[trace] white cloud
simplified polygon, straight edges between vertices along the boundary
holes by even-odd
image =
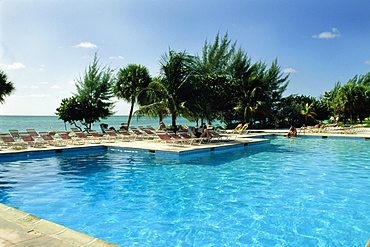
[[[364,62],[365,64],[370,65],[370,60],[368,60]]]
[[[291,68],[286,68],[281,71],[284,73],[297,73],[297,71],[295,69]]]
[[[42,82],[38,82],[37,84],[41,84],[42,85],[50,83],[48,82],[44,82],[46,81]]]
[[[46,66],[45,65],[41,65],[39,69],[39,71],[44,71],[44,69]]]
[[[112,56],[108,58],[111,59],[122,59],[123,61],[124,57],[120,56],[114,57],[116,56]]]
[[[313,38],[328,39],[339,37],[341,36],[341,35],[338,29],[336,28],[332,28],[331,33],[330,31],[324,32],[321,33],[317,35],[313,35]]]
[[[0,67],[2,67],[6,69],[15,69],[13,70],[25,68],[25,65],[19,62],[14,62],[11,64],[0,64]]]
[[[50,97],[50,95],[46,94],[34,94],[26,95],[12,94],[14,95],[10,95],[9,97],[22,98],[27,98],[31,97],[36,98],[41,98]]]
[[[72,47],[76,48],[95,48],[98,46],[90,42],[82,42],[78,44]]]
[[[55,89],[61,88],[57,85],[54,85],[50,88]]]
[[[49,97],[49,95],[45,94],[32,94],[28,96],[33,97],[40,98]]]
[[[39,88],[39,86],[33,85],[30,87],[34,89]]]

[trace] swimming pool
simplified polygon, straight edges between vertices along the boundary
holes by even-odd
[[[0,166],[0,202],[76,230],[122,246],[364,246],[369,238],[370,226],[370,159],[369,155],[370,141],[356,140],[309,138],[273,138],[270,144],[224,151],[186,156],[180,158],[162,157],[125,152],[121,149],[96,150],[78,155],[72,153],[2,162]]]

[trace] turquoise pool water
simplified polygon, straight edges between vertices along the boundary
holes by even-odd
[[[54,156],[3,162],[0,166],[0,202],[121,246],[364,246],[370,236],[370,155],[370,141],[358,140],[307,138],[274,138],[270,144],[178,158],[162,157],[125,152],[121,149],[103,150],[78,154],[58,154]]]

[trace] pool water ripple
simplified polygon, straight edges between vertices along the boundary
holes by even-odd
[[[268,145],[183,157],[178,159],[123,152],[119,149],[79,155],[64,155],[3,163],[0,167],[1,202],[74,229],[122,246],[330,246],[364,246],[369,236],[370,184],[368,180],[370,173],[368,149],[370,142],[304,138],[290,139],[276,138]]]

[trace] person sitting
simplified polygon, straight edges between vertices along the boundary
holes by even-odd
[[[128,130],[127,125],[127,123],[121,123],[121,125],[119,129],[120,130]]]
[[[288,135],[287,133],[287,138],[290,138],[292,136],[297,136],[297,132],[296,128],[292,125],[289,130]]]
[[[160,124],[158,130],[166,131],[167,130],[166,126],[163,121],[160,121]]]
[[[324,128],[324,126],[322,122],[320,120],[318,124],[313,127],[315,128]]]
[[[208,129],[206,127],[205,129],[199,128],[197,129],[193,127],[189,127],[190,135],[191,137],[200,138],[200,137],[205,138],[211,138],[211,134],[210,134]]]
[[[213,125],[210,123],[207,125],[207,129],[210,130],[214,130],[215,129]]]
[[[100,126],[102,133],[103,133],[105,134],[105,130],[109,129],[108,126],[108,124],[102,123],[101,122]]]
[[[177,126],[177,130],[180,131],[186,132],[189,130],[187,129],[180,124],[180,125]]]
[[[206,128],[204,129],[203,130],[203,131],[200,136],[200,137],[205,138],[211,138],[212,137],[208,129]]]
[[[101,126],[100,127],[103,134],[106,134],[105,130],[111,130],[115,132],[116,134],[117,132],[117,131],[113,126],[109,128],[108,125],[108,124],[103,123],[99,125]]]
[[[197,131],[201,133],[203,133],[203,130],[208,128],[207,127],[203,122],[200,127],[198,127]]]

